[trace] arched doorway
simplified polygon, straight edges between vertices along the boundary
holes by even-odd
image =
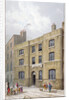
[[[36,75],[34,71],[32,73],[32,85],[35,85],[36,83]]]

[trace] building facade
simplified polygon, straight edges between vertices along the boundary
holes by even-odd
[[[15,45],[23,42],[26,41],[26,30],[25,32],[24,30],[20,32],[20,35],[13,35],[11,39],[10,39],[6,45],[5,52],[6,52],[5,55],[5,74],[6,78],[5,81],[10,83],[10,85],[13,85],[14,83],[14,49]]]
[[[17,81],[20,85],[27,86],[35,85],[35,86],[39,87],[43,86],[44,83],[48,83],[47,84],[50,82],[52,84],[53,88],[58,89],[63,89],[64,87],[64,21],[62,24],[62,28],[56,29],[56,25],[54,23],[52,26],[52,31],[49,33],[45,34],[42,36],[38,38],[18,44],[14,46],[14,80],[15,84]]]

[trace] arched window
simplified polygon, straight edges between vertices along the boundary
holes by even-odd
[[[24,79],[25,78],[25,74],[24,71],[20,71],[22,72],[19,72],[19,79]]]
[[[42,80],[42,70],[40,70],[39,73],[39,80]]]
[[[49,79],[54,80],[52,79],[56,79],[56,70],[55,69],[51,69],[50,71],[49,69]]]

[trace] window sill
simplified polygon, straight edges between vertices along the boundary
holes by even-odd
[[[49,62],[54,62],[56,60],[49,60]]]
[[[42,81],[44,80],[40,80],[38,81]]]
[[[19,56],[23,55],[25,54],[21,54]]]
[[[55,46],[50,46],[49,49],[51,48],[55,48]]]
[[[24,79],[18,79],[21,80],[26,80]]]

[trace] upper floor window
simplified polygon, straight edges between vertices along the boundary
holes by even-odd
[[[50,71],[49,69],[49,79],[53,79],[51,80],[56,79],[56,70],[55,69],[51,69]]]
[[[39,63],[42,63],[42,56],[39,56]]]
[[[19,59],[19,65],[24,65],[24,59]]]
[[[20,49],[22,50],[19,50],[19,55],[24,54],[24,49]]]
[[[49,41],[49,47],[54,46],[54,39],[53,39]]]
[[[9,75],[7,75],[7,82],[9,82]]]
[[[12,43],[10,43],[10,47],[12,47]]]
[[[49,54],[49,58],[50,62],[52,60],[54,60],[54,52],[50,52]]]
[[[39,51],[42,51],[42,44],[39,44]]]
[[[35,46],[32,46],[32,53],[35,52]]]
[[[12,71],[12,63],[11,61],[10,67],[10,71]]]
[[[35,64],[35,57],[33,57],[32,60],[32,64]]]
[[[10,59],[12,56],[12,50],[10,53]]]
[[[19,79],[24,79],[25,78],[25,74],[24,71],[20,71],[22,72],[19,72]]]
[[[42,70],[40,70],[39,73],[39,80],[42,80]]]
[[[9,54],[7,54],[7,61],[9,58]]]
[[[7,64],[7,73],[9,70],[9,64]]]

